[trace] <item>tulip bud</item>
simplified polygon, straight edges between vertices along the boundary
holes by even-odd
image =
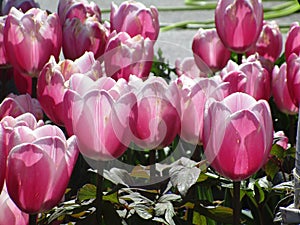
[[[153,6],[146,8],[142,3],[133,1],[124,1],[119,7],[113,3],[111,5],[110,24],[111,22],[111,32],[116,31],[117,33],[122,32],[126,32],[132,37],[139,35],[146,39],[147,37],[154,42],[158,37],[160,26],[159,27],[158,13],[157,9]]]
[[[109,38],[106,48],[104,56],[104,61],[106,74],[116,80],[120,78],[125,78],[123,79],[128,80],[131,74],[141,78],[145,78],[148,77],[150,72],[154,55],[153,42],[148,38],[143,38],[140,34],[134,37],[130,37],[127,33],[123,32],[118,33],[114,32]]]
[[[24,126],[20,126],[14,129],[10,136],[9,145],[9,153],[7,163],[7,170],[6,183],[8,192],[11,198],[20,209],[26,213],[35,214],[49,210],[59,203],[63,196],[67,186],[78,155],[78,151],[76,137],[72,136],[67,141],[62,131],[57,126],[45,125],[32,130]]]
[[[279,110],[285,113],[293,115],[298,113],[298,106],[296,106],[292,100],[288,89],[287,78],[287,68],[286,63],[285,63],[280,66],[280,68],[277,66],[274,67],[272,75],[272,92],[275,104]]]
[[[263,21],[263,8],[261,0],[254,0],[250,1],[246,0],[219,0],[215,12],[215,19],[216,27],[218,34],[224,45],[232,51],[239,53],[244,53],[255,44],[259,36],[262,29]]]
[[[247,55],[251,55],[255,53],[256,52],[262,57],[274,63],[279,57],[281,53],[282,49],[282,35],[279,29],[279,27],[275,21],[264,21],[262,31],[259,38],[256,43],[247,53]]]
[[[294,53],[299,56],[300,52],[300,27],[298,22],[294,22],[291,26],[287,34],[285,45],[285,56],[286,60],[288,60],[291,54]]]
[[[30,9],[25,14],[13,7],[7,17],[4,29],[4,43],[9,62],[13,67],[23,73],[33,77],[37,77],[42,68],[48,61],[52,55],[58,60],[61,48],[62,36],[62,32],[60,22],[57,14],[55,13],[48,15],[47,12],[40,9],[34,8]]]
[[[205,30],[200,28],[195,35],[193,39],[192,48],[194,55],[195,61],[200,70],[205,73],[210,74],[214,73],[220,70],[225,67],[229,59],[230,59],[231,53],[223,44],[218,35],[215,29]]]
[[[300,57],[298,56],[294,53],[292,53],[289,57],[287,61],[287,80],[288,90],[290,94],[291,98],[295,105],[299,107],[300,99],[300,84],[299,80],[300,74]]]
[[[273,125],[270,108],[266,100],[262,100],[256,101],[253,97],[244,93],[235,93],[228,96],[221,101],[216,101],[212,100],[207,106],[204,117],[204,132],[203,136],[204,148],[204,152],[208,161],[214,169],[222,175],[235,181],[239,181],[249,177],[256,172],[266,163],[272,146],[273,136]]]

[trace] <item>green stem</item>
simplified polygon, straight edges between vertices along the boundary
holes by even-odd
[[[150,173],[150,180],[151,182],[155,180],[156,168],[156,164],[155,166],[156,160],[156,150],[150,150],[149,157]]]
[[[240,193],[240,188],[241,182],[239,181],[234,181],[233,184],[233,225],[241,225],[240,218],[241,210]]]
[[[97,223],[100,225],[102,224],[103,208],[103,191],[102,193],[103,178],[102,173],[103,175],[103,168],[101,164],[98,169],[97,184],[96,201],[96,213]]]
[[[237,54],[238,59],[237,57],[237,63],[238,65],[242,64],[242,60],[243,54]]]
[[[290,15],[298,11],[299,9],[300,11],[300,6],[297,2],[297,4],[294,4],[289,7],[287,7],[281,10],[279,10],[267,12],[264,15],[264,19],[267,20],[283,17]]]
[[[29,225],[36,225],[37,223],[36,224],[37,220],[37,214],[29,214]]]

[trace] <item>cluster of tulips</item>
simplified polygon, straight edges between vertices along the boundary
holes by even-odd
[[[194,145],[203,145],[207,161],[221,175],[236,181],[246,179],[259,170],[267,162],[273,141],[274,133],[271,111],[268,101],[272,95],[279,110],[288,114],[297,114],[300,98],[299,79],[300,27],[297,23],[291,26],[285,45],[285,62],[280,67],[274,66],[282,51],[282,35],[276,22],[263,21],[263,6],[259,0],[219,1],[215,13],[216,29],[207,30],[201,29],[194,36],[192,48],[195,57],[176,62],[176,75],[169,80],[154,76],[150,73],[154,55],[154,46],[159,34],[158,10],[154,7],[149,8],[138,2],[124,2],[119,6],[112,3],[109,23],[101,21],[101,10],[95,3],[84,0],[60,0],[56,14],[38,8],[38,4],[32,1],[7,1],[3,3],[0,25],[0,61],[4,69],[13,79],[19,95],[9,94],[0,105],[0,190],[4,184],[0,199],[0,224],[27,224],[28,214],[35,215],[50,209],[59,203],[63,197],[79,153],[92,160],[107,161],[120,157],[132,142],[141,149],[159,150],[171,144],[176,137]],[[237,63],[230,59],[233,52],[237,54]],[[46,116],[53,124],[43,121]],[[2,88],[7,84],[2,77]]]

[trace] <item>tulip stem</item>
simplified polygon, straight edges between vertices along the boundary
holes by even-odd
[[[37,223],[36,224],[37,220],[37,214],[29,214],[29,225],[36,225]]]
[[[102,173],[103,175],[103,167],[101,164],[98,169],[97,184],[96,201],[96,216],[98,224],[100,225],[102,224],[103,208],[103,194],[102,190],[103,178]]]
[[[150,172],[150,180],[151,182],[154,181],[155,178],[156,168],[155,164],[156,160],[156,150],[150,150],[149,156]]]
[[[242,60],[243,54],[238,53],[237,56],[237,63],[238,65],[242,64]]]
[[[241,225],[240,219],[241,209],[240,194],[240,190],[241,182],[239,181],[234,181],[233,184],[233,225]]]
[[[37,98],[37,78],[36,77],[32,77],[32,90],[31,97],[33,98]]]

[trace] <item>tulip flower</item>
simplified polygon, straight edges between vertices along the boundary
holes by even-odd
[[[31,98],[32,97],[28,94],[22,95],[17,95],[11,94],[3,100],[3,101],[0,105],[0,119],[4,118],[4,117],[10,115],[8,116],[16,117],[24,113],[29,112],[33,114],[38,120],[43,118],[43,112],[40,104],[37,99]]]
[[[124,1],[119,7],[113,3],[111,5],[110,24],[111,22],[111,32],[116,31],[117,33],[122,32],[126,32],[132,37],[140,35],[144,38],[148,38],[154,42],[157,38],[159,33],[160,25],[159,27],[158,12],[154,6],[150,6],[150,8],[146,8],[142,3],[133,1]]]
[[[119,95],[116,94],[118,89],[121,91],[121,86],[116,87],[117,83],[110,78],[105,77],[93,82],[90,78],[84,76],[74,75],[70,81],[70,88],[66,93],[64,99],[68,107],[68,113],[71,118],[71,124],[73,133],[77,136],[79,149],[82,154],[87,157],[94,160],[100,160],[105,161],[115,159],[122,155],[129,145],[129,140],[126,136],[128,121],[131,110],[131,106],[135,100],[134,95],[131,93]]]
[[[106,48],[104,56],[104,60],[105,70],[106,74],[116,80],[123,78],[128,81],[130,75],[134,75],[141,78],[145,78],[148,77],[150,72],[154,55],[153,42],[148,38],[144,38],[140,35],[131,38],[127,33],[123,32],[117,33],[115,32],[110,35]]]
[[[292,101],[288,87],[287,80],[287,67],[286,63],[285,63],[280,66],[280,68],[277,66],[274,67],[272,75],[272,92],[274,100],[275,103],[278,109],[284,113],[294,115],[298,113],[298,106],[293,103],[295,102]]]
[[[251,95],[256,99],[262,99],[269,100],[271,93],[271,76],[266,69],[264,69],[258,60],[253,61],[249,60],[244,62],[240,65],[238,65],[231,60],[226,67],[222,70],[220,74],[224,82],[230,82],[230,93],[237,92],[243,92]]]
[[[6,53],[4,45],[4,31],[5,21],[7,17],[8,16],[1,16],[0,19],[0,65],[3,65],[8,63],[8,59]]]
[[[9,146],[9,152],[7,162],[7,168],[6,183],[8,192],[11,198],[18,207],[24,212],[31,214],[36,214],[50,209],[57,205],[62,198],[65,192],[67,186],[74,166],[78,155],[78,151],[76,137],[72,136],[67,141],[62,131],[58,127],[50,125],[44,125],[33,130],[25,126],[20,126],[14,129],[10,135]]]
[[[232,51],[239,53],[244,53],[255,44],[259,36],[262,29],[263,21],[263,8],[261,0],[252,0],[254,1],[242,0],[237,1],[235,0],[219,0],[215,12],[215,19],[216,27],[218,34],[224,45]]]
[[[74,17],[66,20],[63,26],[63,41],[62,45],[65,58],[73,60],[83,55],[86,51],[90,51],[94,53],[96,59],[104,53],[105,47],[107,41],[108,31],[95,17],[88,17],[83,21],[79,18]]]
[[[202,72],[210,74],[214,73],[220,70],[225,67],[229,59],[230,59],[231,53],[224,45],[220,39],[217,33],[216,29],[212,29],[206,30],[200,28],[194,36],[193,38],[192,47],[193,52],[196,64]]]
[[[101,72],[100,61],[95,60],[94,56],[92,52],[86,52],[84,55],[74,61],[68,60],[62,60],[57,64],[54,58],[52,57],[42,70],[39,76],[38,81],[37,95],[43,109],[48,117],[55,123],[59,125],[64,125],[66,118],[65,105],[63,101],[65,92],[69,87],[68,82],[72,75],[78,73],[84,76],[89,76],[90,78],[95,80],[102,76]]]
[[[295,22],[291,25],[291,26],[287,34],[285,45],[285,56],[286,60],[288,60],[291,54],[294,53],[299,56],[300,52],[300,28],[299,23]]]
[[[300,79],[300,58],[294,53],[292,53],[288,59],[287,62],[287,82],[288,88],[291,98],[295,105],[299,107],[300,97],[300,91],[299,87],[300,83],[299,77]]]
[[[208,105],[204,115],[204,132],[203,136],[204,148],[204,152],[208,161],[215,170],[222,175],[235,181],[239,181],[247,178],[256,172],[266,163],[272,146],[273,136],[273,126],[270,108],[266,100],[256,100],[248,94],[242,93],[233,93],[225,98],[221,101],[216,101],[212,100]]]
[[[129,126],[132,133],[132,139],[135,144],[144,149],[160,149],[170,144],[174,139],[180,130],[180,109],[177,108],[178,104],[172,93],[175,86],[169,85],[162,78],[156,77],[150,77],[145,81],[129,81],[129,85],[132,87],[137,99],[132,108],[132,117],[131,115]],[[138,80],[140,78],[134,78]]]
[[[260,36],[257,41],[255,45],[247,52],[247,55],[251,55],[255,53],[256,52],[262,57],[274,63],[280,56],[282,49],[283,42],[282,38],[282,34],[280,31],[278,24],[274,21],[264,21],[262,30]]]
[[[191,78],[203,77],[207,77],[207,74],[202,72],[198,67],[193,57],[187,57],[182,60],[178,59],[175,62],[176,73],[179,77],[180,76],[184,75]]]
[[[48,61],[52,55],[58,60],[61,48],[62,38],[62,31],[58,15],[55,13],[48,15],[46,11],[35,8],[30,9],[25,14],[13,7],[10,11],[6,20],[4,30],[4,43],[7,56],[11,65],[20,72],[28,75],[32,77],[37,77],[42,68]]]
[[[17,9],[21,9],[22,12],[25,12],[32,8],[39,8],[39,4],[33,0],[4,0],[2,3],[2,15],[7,15],[12,7],[15,7]]]
[[[285,150],[287,150],[290,146],[288,137],[286,136],[285,135],[283,131],[277,131],[276,133],[275,131],[273,136],[275,143],[281,147]]]
[[[19,225],[28,225],[29,215],[21,211],[14,203],[9,196],[7,192],[6,185],[3,189],[3,190],[0,195],[0,206],[1,204],[0,211],[0,224]]]
[[[58,7],[58,14],[60,18],[61,24],[64,24],[66,19],[78,18],[82,21],[89,17],[96,17],[97,21],[101,21],[101,11],[97,4],[93,2],[89,2],[86,0],[59,0]]]
[[[202,144],[203,126],[203,118],[205,105],[207,99],[211,97],[216,99],[221,100],[228,95],[228,89],[229,83],[223,83],[219,77],[217,76],[210,78],[202,78],[195,80],[189,79],[183,75],[175,81],[177,85],[180,94],[181,108],[181,128],[180,135],[185,141],[196,145],[198,144]]]

